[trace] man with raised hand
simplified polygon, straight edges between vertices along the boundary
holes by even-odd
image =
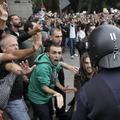
[[[22,50],[20,51],[18,50],[18,42],[17,42],[17,38],[14,36],[13,35],[8,35],[6,36],[1,40],[0,45],[1,46],[1,49],[4,52],[0,54],[1,56],[0,56],[0,59],[5,62],[5,61],[9,61],[8,63],[1,63],[1,69],[0,70],[2,73],[5,73],[1,75],[1,79],[6,76],[9,72],[13,72],[16,73],[17,75],[23,75],[23,74],[21,74],[22,73],[22,69],[20,68],[20,66],[14,63],[12,63],[10,62],[12,60],[24,57],[31,54],[31,53],[33,53],[38,50],[41,45],[42,42],[41,42],[41,35],[40,34],[38,35],[37,34],[34,36],[34,40],[33,40],[33,47],[26,50]],[[23,116],[29,116],[27,114],[25,115],[26,112],[25,111],[23,111],[24,114],[22,114],[22,111],[19,112],[19,113],[18,112],[16,112],[16,116],[14,116],[14,114],[11,114],[15,112],[15,110],[14,109],[10,110],[11,107],[10,107],[10,105],[12,105],[12,103],[14,103],[14,101],[16,101],[16,99],[20,98],[20,96],[23,97],[21,96],[22,94],[21,94],[22,93],[20,89],[23,87],[18,86],[18,84],[16,84],[17,85],[16,87],[19,88],[19,90],[15,90],[15,88],[14,88],[14,92],[12,92],[17,94],[14,94],[14,95],[11,93],[13,95],[10,100],[11,100],[11,104],[10,104],[10,102],[9,102],[9,109],[6,110],[10,112],[10,114],[14,120],[17,119],[18,120],[18,117],[19,117],[19,120],[20,118],[23,120],[23,118],[21,118],[21,115],[23,115]],[[21,55],[18,56],[18,57],[15,56],[11,54],[10,52],[13,52],[14,53],[14,51],[18,51]],[[29,117],[24,117],[25,120],[29,120]],[[19,83],[19,85],[22,85],[22,84],[20,84],[21,82],[18,82]],[[22,103],[22,102],[17,102],[17,103]],[[19,111],[20,109],[16,110]],[[5,72],[5,71],[8,71],[8,72]],[[21,80],[18,80],[18,81],[21,81]],[[12,113],[10,111],[12,111]],[[20,115],[19,113],[21,113]],[[19,104],[16,104],[19,105]],[[18,53],[16,52],[18,54]],[[13,96],[15,96],[13,97]],[[23,105],[23,106],[25,106]],[[16,108],[18,108],[16,107]],[[16,117],[17,116],[17,118]],[[10,58],[9,57],[10,57]],[[14,85],[13,85],[14,86]],[[15,92],[16,91],[16,92]],[[8,107],[7,107],[8,108]],[[10,110],[10,111],[9,110]],[[18,114],[17,113],[18,113]]]
[[[60,83],[57,76],[61,66],[61,64],[59,64],[59,62],[62,56],[62,50],[61,46],[57,45],[56,44],[51,42],[48,47],[48,51],[47,52],[40,55],[36,58],[35,62],[36,66],[31,75],[30,80],[29,86],[28,89],[28,95],[30,100],[32,104],[33,109],[36,114],[39,118],[41,120],[52,120],[53,111],[52,107],[53,108],[51,100],[52,100],[51,98],[55,96],[57,99],[57,104],[58,108],[60,108],[62,107],[64,103],[63,102],[63,98],[61,94],[55,90],[54,91],[54,86],[56,86],[63,91],[66,92],[70,90],[76,90],[74,89],[70,89],[63,86]]]

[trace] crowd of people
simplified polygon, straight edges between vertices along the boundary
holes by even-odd
[[[6,62],[1,62],[1,73],[3,73],[3,75],[1,75],[1,80],[11,72],[14,72],[16,75],[15,81],[13,85],[12,84],[12,88],[7,105],[3,107],[1,105],[1,110],[4,110],[9,115],[11,119],[17,120],[19,119],[23,120],[23,118],[26,120],[34,119],[34,120],[38,118],[41,119],[52,119],[51,108],[53,107],[51,98],[54,97],[56,100],[56,107],[59,109],[64,109],[62,110],[64,113],[65,109],[65,103],[64,105],[65,98],[65,96],[63,101],[63,97],[57,90],[53,89],[55,85],[62,90],[63,94],[66,94],[63,92],[74,91],[77,89],[73,88],[69,88],[64,86],[64,78],[63,67],[73,72],[75,72],[79,69],[75,66],[72,66],[66,63],[62,62],[62,49],[60,45],[61,45],[62,39],[62,33],[60,28],[54,27],[50,30],[51,34],[49,36],[49,40],[44,41],[43,45],[42,37],[43,25],[38,22],[40,21],[29,20],[23,25],[20,17],[16,15],[12,15],[8,16],[8,14],[6,10],[6,4],[2,4],[4,5],[1,5],[1,21],[5,22],[1,26],[1,40],[0,44],[1,48],[1,55],[4,55],[1,59]],[[41,82],[43,85],[41,88],[41,94],[40,96],[42,96],[38,101],[34,99],[31,98],[35,96],[36,96],[37,91],[33,93],[33,86],[31,78],[32,78],[32,74],[30,75],[31,72],[35,73],[34,72],[35,67],[38,71],[40,70],[45,74],[41,73],[37,74],[42,77],[41,74],[43,74],[43,78]],[[46,62],[40,63],[41,65],[39,66],[43,65],[42,69],[38,67],[37,68],[37,63],[34,63],[35,58],[40,56],[38,55],[45,56]],[[25,99],[23,98],[29,99],[29,102],[33,108],[33,118],[29,117]],[[24,59],[28,59],[28,61],[22,61],[21,64],[18,60],[13,61],[14,59],[18,59],[23,58],[20,60],[24,60],[23,57],[27,56],[33,53],[37,52],[31,56]],[[57,73],[59,73],[59,79],[63,79],[63,85],[61,85],[57,79]],[[22,48],[27,48],[28,46],[33,48],[18,51],[19,47]],[[37,104],[44,106],[41,108],[40,106],[36,108]],[[45,110],[44,114],[43,112],[43,107]],[[2,19],[4,15],[6,18]],[[20,28],[23,26],[24,30]],[[38,90],[39,88],[40,87],[38,83]],[[30,68],[28,64],[30,62],[30,63]],[[34,88],[37,90],[37,86]],[[2,53],[6,53],[5,55]],[[37,77],[35,74],[35,78]],[[51,104],[51,106],[48,105]],[[33,94],[32,96],[30,95]],[[40,101],[41,98],[41,103]],[[39,92],[38,95],[39,96]]]
[[[5,120],[4,116],[4,112],[8,114],[10,120],[53,120],[54,113],[58,120],[111,120],[115,119],[118,120],[120,119],[119,96],[120,85],[119,80],[120,55],[119,51],[120,43],[119,39],[120,37],[120,31],[119,27],[120,23],[120,11],[112,12],[107,11],[107,12],[96,13],[95,10],[93,14],[81,13],[61,13],[61,14],[50,12],[52,11],[47,12],[44,7],[40,10],[34,11],[32,15],[24,22],[22,20],[19,16],[14,14],[8,15],[7,7],[6,3],[0,4],[0,51],[1,49],[0,58],[0,72],[2,73],[0,76],[0,81],[8,77],[9,74],[14,73],[16,78],[11,78],[13,82],[9,95],[7,102],[7,104],[1,104],[2,98],[0,101],[0,120]],[[65,49],[69,48],[70,59],[74,61],[74,57],[80,57],[80,68],[70,65],[64,61],[62,54],[67,50]],[[65,82],[64,71],[63,68],[75,73],[74,80],[74,87],[65,87]],[[70,111],[66,112],[66,94],[71,92],[75,92],[75,95],[73,99],[70,104]],[[4,91],[0,89],[0,97],[3,98]],[[32,117],[28,112],[32,107]],[[2,86],[3,82],[0,82],[0,86]],[[78,50],[79,55],[77,54],[76,49]]]

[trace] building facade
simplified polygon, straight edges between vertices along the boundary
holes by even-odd
[[[32,13],[32,5],[31,0],[0,0],[0,3],[5,2],[8,4],[9,12],[9,14],[16,14],[21,17],[24,18],[28,18]]]

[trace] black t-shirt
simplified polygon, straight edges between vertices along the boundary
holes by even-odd
[[[0,65],[0,71],[1,75],[0,73],[0,79],[2,79],[7,75],[9,74],[9,71],[6,70],[5,67],[6,62],[2,62]]]
[[[23,81],[21,77],[22,76],[17,76],[13,85],[13,86],[10,96],[9,100],[11,101],[12,100],[21,99],[23,94]],[[0,79],[4,78],[8,73],[9,75],[9,70],[8,72],[5,68],[5,65],[9,62],[4,62],[0,64],[0,73],[3,73],[1,74],[0,75]]]
[[[13,86],[10,96],[9,100],[11,101],[14,100],[21,99],[23,95],[23,82],[22,77],[18,75],[16,78],[14,83]],[[15,63],[19,63],[21,61],[16,60],[18,61],[15,61]]]
[[[21,77],[22,76],[17,76],[13,85],[13,86],[10,96],[9,100],[12,101],[12,100],[21,99],[23,95],[23,81]]]

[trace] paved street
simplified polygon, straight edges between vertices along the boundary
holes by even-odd
[[[67,50],[66,48],[65,53],[63,53],[64,62],[65,62],[72,65],[80,67],[79,66],[79,57],[74,57],[74,59],[71,59],[70,56],[68,48]],[[67,70],[63,70],[65,71],[65,85],[68,86],[66,85],[73,86],[73,84],[74,78],[73,80],[74,76],[74,73],[71,72]],[[74,95],[73,93],[69,93],[71,94],[67,94],[66,99],[66,104],[68,104],[70,102]],[[68,106],[65,108],[68,109]],[[76,53],[77,53],[77,52],[76,51]]]
[[[63,56],[64,62],[69,64],[72,65],[79,67],[79,57],[74,57],[74,59],[72,59],[70,58],[69,49],[68,48],[64,50],[66,51],[63,53]],[[64,69],[65,77],[65,85],[67,86],[68,85],[72,87],[73,87],[74,83],[74,78],[73,80],[74,76],[74,73],[73,73],[69,71]],[[69,108],[68,104],[72,99],[74,95],[73,93],[69,93],[71,94],[66,94],[66,110],[70,109]],[[55,116],[54,120],[58,120]],[[76,53],[78,53],[77,50]]]

